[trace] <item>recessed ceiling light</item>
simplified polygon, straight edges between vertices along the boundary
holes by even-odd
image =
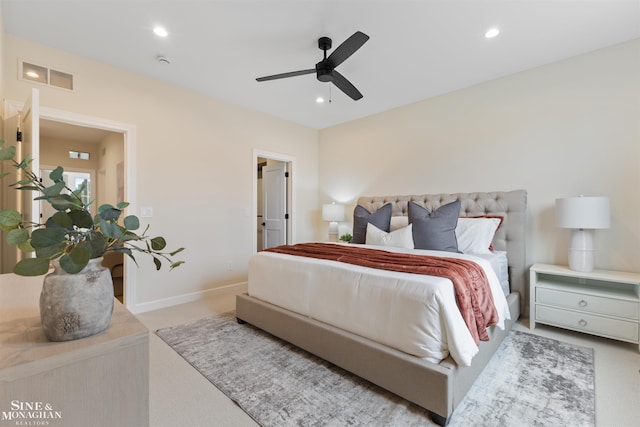
[[[485,37],[489,39],[489,38],[493,38],[497,36],[500,32],[500,30],[499,29],[494,27],[494,28],[489,29],[485,34]]]
[[[324,98],[320,96],[316,98],[316,102],[319,103],[324,103]]]
[[[168,36],[168,32],[167,31],[164,27],[160,26],[156,26],[153,30],[154,34],[155,34],[160,37],[164,37],[163,38]]]

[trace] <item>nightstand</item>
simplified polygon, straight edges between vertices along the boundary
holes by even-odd
[[[530,328],[534,330],[536,323],[541,323],[581,332],[633,343],[640,344],[640,273],[635,273],[599,270],[588,272],[574,271],[565,266],[542,264],[534,264],[530,270]]]

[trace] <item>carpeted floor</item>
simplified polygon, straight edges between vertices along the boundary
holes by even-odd
[[[237,325],[233,312],[209,317],[189,324],[158,330],[157,334],[208,379],[262,426],[423,426],[431,424],[426,411],[376,386],[249,325]],[[593,426],[595,418],[593,350],[513,330],[451,418],[449,426],[569,426]]]

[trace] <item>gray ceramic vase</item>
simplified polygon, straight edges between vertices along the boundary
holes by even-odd
[[[40,297],[40,310],[42,326],[46,336],[51,341],[64,341],[82,338],[97,334],[107,329],[111,320],[114,302],[114,294],[112,280],[109,270],[101,265],[103,258],[97,258],[89,261],[88,265],[80,272],[76,274],[68,274],[60,266],[57,260],[53,262],[54,268],[53,272],[45,276],[43,287]]]

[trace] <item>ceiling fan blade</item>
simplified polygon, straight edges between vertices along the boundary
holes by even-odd
[[[338,72],[334,70],[331,72],[332,78],[331,82],[339,89],[354,100],[360,100],[363,96],[354,85],[350,83],[347,79]]]
[[[284,73],[257,78],[255,79],[259,82],[272,80],[285,78],[298,76],[302,75],[311,74],[316,72],[316,71],[315,67],[314,69],[310,69],[291,72]]]
[[[370,37],[359,31],[357,31],[333,51],[323,62],[332,69],[338,66],[359,49]]]

